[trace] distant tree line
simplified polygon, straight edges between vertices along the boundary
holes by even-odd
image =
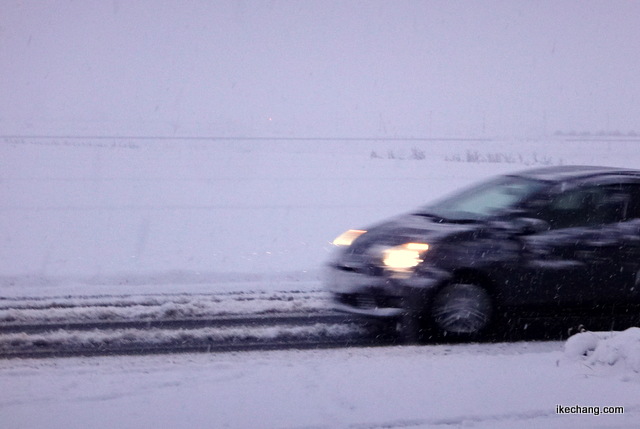
[[[559,130],[554,133],[557,136],[575,136],[586,137],[590,136],[597,137],[638,137],[640,134],[633,130],[631,130],[625,133],[618,130],[611,131],[607,131],[601,130],[596,132],[584,131],[565,131]]]

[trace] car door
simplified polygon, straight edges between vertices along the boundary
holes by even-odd
[[[614,303],[626,299],[638,299],[637,289],[639,236],[632,233],[636,197],[637,185],[623,182],[619,179],[601,180],[597,183],[586,183],[568,190],[557,192],[546,205],[536,210],[534,216],[547,222],[550,226],[550,230],[524,237],[523,254],[523,266],[532,282],[532,294],[538,303],[553,303],[571,306],[595,306]]]
[[[602,226],[590,236],[586,236],[580,243],[580,251],[590,254],[592,261],[590,267],[592,283],[592,295],[594,305],[605,304],[619,304],[640,303],[640,183],[628,182],[614,185],[606,186],[607,192],[606,197],[601,207],[601,214],[603,218]]]

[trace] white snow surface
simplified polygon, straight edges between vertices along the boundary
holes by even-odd
[[[536,428],[636,428],[640,417],[640,373],[629,373],[623,377],[606,375],[596,368],[574,362],[562,352],[562,342],[543,343],[485,344],[304,351],[153,356],[0,361],[0,421],[3,427],[18,429],[59,428],[356,428]],[[589,407],[624,407],[624,414],[556,414],[557,405]]]

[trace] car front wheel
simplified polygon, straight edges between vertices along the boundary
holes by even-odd
[[[469,283],[453,283],[444,287],[438,292],[433,301],[431,315],[436,326],[445,334],[451,334],[459,336],[472,336],[480,333],[487,327],[491,319],[493,309],[492,300],[486,289],[478,285]]]

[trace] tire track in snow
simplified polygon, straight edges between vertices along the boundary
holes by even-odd
[[[314,291],[308,292],[286,291],[284,292],[243,292],[212,294],[176,294],[101,296],[88,296],[0,299],[0,332],[21,325],[28,325],[85,323],[115,321],[148,321],[178,319],[204,319],[228,315],[273,314],[288,312],[309,313],[327,311],[327,298],[324,292]]]
[[[325,295],[320,292],[296,292],[250,292],[219,294],[191,295],[101,296],[94,297],[48,298],[4,300],[0,307],[0,357],[4,358],[91,355],[230,351],[299,348],[341,347],[347,345],[372,345],[372,339],[365,336],[362,327],[352,322],[349,316],[332,312],[327,309]]]

